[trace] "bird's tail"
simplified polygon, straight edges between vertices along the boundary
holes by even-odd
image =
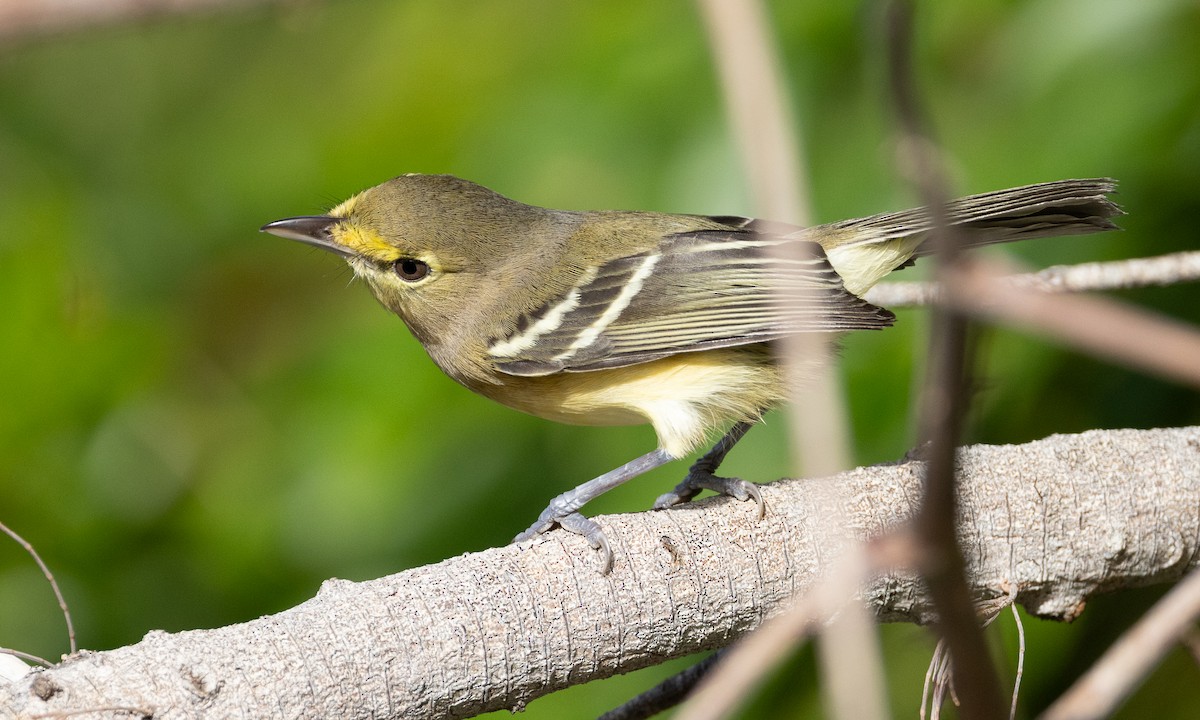
[[[1111,219],[1124,213],[1108,196],[1116,190],[1115,180],[1101,179],[1062,180],[968,196],[949,202],[946,207],[947,219],[957,230],[964,248],[1033,238],[1093,233],[1117,228]],[[926,239],[934,221],[926,208],[918,208],[829,224],[820,228],[819,236],[832,264],[846,282],[847,289],[859,295],[888,273],[933,250]]]

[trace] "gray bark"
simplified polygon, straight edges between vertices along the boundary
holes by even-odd
[[[822,524],[805,480],[788,480],[762,487],[769,514],[758,522],[753,504],[716,498],[677,509],[600,518],[618,559],[611,575],[599,575],[595,553],[579,538],[557,530],[531,542],[469,554],[369,582],[327,581],[315,598],[283,613],[224,628],[168,634],[153,631],[136,645],[103,652],[81,652],[55,667],[0,685],[0,712],[23,717],[104,708],[92,717],[129,717],[130,710],[158,718],[322,718],[329,717],[462,718],[498,708],[514,708],[555,690],[731,643],[819,581],[838,542]],[[1200,428],[1099,431],[1053,437],[1021,446],[974,446],[961,450],[960,531],[973,590],[980,600],[1005,596],[1015,587],[1018,601],[1037,616],[1074,618],[1095,593],[1175,580],[1196,564],[1200,535]],[[851,470],[833,479],[844,491],[844,513],[849,530],[863,539],[878,536],[913,516],[920,493],[920,461]],[[928,622],[931,609],[914,575],[897,570],[865,587],[862,597],[882,620]]]

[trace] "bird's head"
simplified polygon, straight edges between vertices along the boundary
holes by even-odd
[[[448,175],[409,174],[395,178],[353,196],[324,215],[287,218],[263,225],[262,231],[325,249],[343,257],[357,275],[365,280],[378,300],[404,320],[418,338],[426,345],[447,333],[449,327],[478,304],[480,294],[521,282],[519,259],[529,255],[530,239],[549,211],[515,202],[477,184]]]

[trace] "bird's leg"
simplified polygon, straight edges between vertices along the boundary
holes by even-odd
[[[553,528],[556,524],[566,530],[584,536],[592,546],[601,552],[602,574],[606,574],[611,570],[613,559],[612,552],[601,528],[596,522],[580,514],[578,510],[588,502],[635,477],[675,459],[664,450],[657,449],[587,482],[554,498],[532,526],[514,538],[514,542],[530,539]]]
[[[731,496],[743,501],[752,499],[757,503],[759,519],[765,515],[765,505],[758,487],[754,484],[739,478],[728,478],[715,475],[717,469],[729,451],[748,431],[752,426],[753,422],[739,421],[714,446],[714,447],[691,466],[685,479],[670,492],[660,496],[654,503],[654,509],[664,509],[687,502],[704,489]]]

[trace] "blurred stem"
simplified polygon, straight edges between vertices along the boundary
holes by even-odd
[[[1194,631],[1194,625],[1200,615],[1200,571],[1194,570],[1180,582],[1115,643],[1094,666],[1045,712],[1042,720],[1075,720],[1083,718],[1103,718],[1111,716],[1138,687],[1171,649]]]
[[[806,226],[813,224],[807,184],[801,171],[805,162],[796,122],[790,110],[777,53],[762,5],[756,0],[702,0],[698,3],[703,13],[729,119],[750,190],[755,216]],[[793,447],[798,457],[798,474],[808,477],[825,476],[852,466],[853,451],[851,447],[841,378],[831,363],[821,362],[816,374],[792,383],[794,402],[790,403]],[[788,357],[823,357],[829,355],[828,340],[822,334],[795,335],[783,344]]]
[[[745,174],[755,200],[755,215],[805,226],[813,224],[807,189],[800,169],[805,166],[796,122],[789,109],[780,63],[762,4],[756,0],[699,0],[729,116],[741,153]],[[851,466],[852,458],[844,398],[839,375],[830,359],[829,339],[821,333],[793,334],[782,343],[783,362],[788,371],[792,441],[802,477],[824,477]],[[883,665],[873,619],[861,603],[852,603],[825,629],[819,645],[824,691],[833,718],[886,718]],[[826,521],[838,527],[841,506],[838,488],[825,488]],[[860,544],[848,543],[837,549],[850,556],[864,552]]]
[[[926,463],[922,502],[914,527],[921,546],[920,569],[938,613],[937,628],[950,651],[954,686],[965,718],[1004,718],[1000,688],[966,584],[964,563],[957,533],[957,507],[955,465],[956,445],[968,398],[967,323],[963,314],[947,308],[934,306],[929,347],[929,367],[923,389],[920,413],[920,432]],[[916,187],[933,220],[931,239],[936,251],[936,279],[943,284],[952,278],[962,262],[952,227],[947,222],[945,205],[948,198],[936,148],[922,116],[911,67],[913,24],[912,6],[904,0],[894,0],[888,10],[888,64],[892,97],[900,130],[900,167]]]

